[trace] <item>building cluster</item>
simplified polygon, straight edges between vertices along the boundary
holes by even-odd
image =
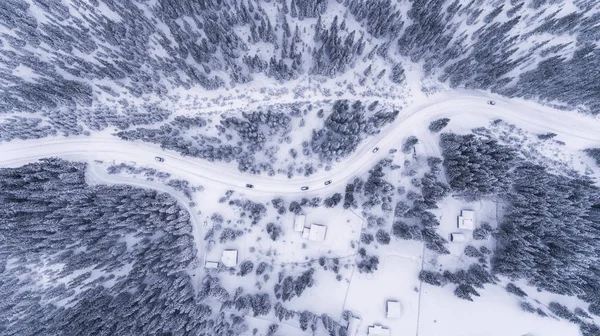
[[[402,306],[400,302],[396,300],[386,300],[386,319],[397,319],[401,318],[402,314]],[[374,324],[367,327],[367,336],[391,336],[391,329],[387,327],[380,324]],[[361,321],[361,318],[352,314],[351,315],[348,320],[348,324],[346,327],[348,336],[353,336],[357,335]]]
[[[313,223],[309,226],[306,226],[306,215],[296,215],[294,219],[294,231],[301,233],[302,237],[309,240],[314,241],[324,241],[326,237],[327,227],[324,225]]]
[[[220,264],[228,268],[232,268],[237,266],[238,258],[238,250],[229,249],[223,250],[220,261],[205,261],[205,268],[210,269],[214,269],[218,268]]]
[[[467,238],[464,233],[468,231],[473,231],[475,228],[475,219],[473,210],[461,210],[461,214],[457,217],[457,227],[461,232],[455,232],[450,234],[450,242],[460,243],[465,242]]]

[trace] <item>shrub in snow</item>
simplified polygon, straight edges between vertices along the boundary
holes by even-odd
[[[475,258],[479,258],[484,255],[478,250],[478,249],[471,245],[467,245],[464,250],[464,254],[469,257]]]
[[[257,276],[263,274],[266,270],[268,266],[269,265],[265,262],[260,262],[257,267],[256,270],[256,274]]]
[[[528,302],[523,301],[523,302],[520,303],[520,308],[524,311],[529,313],[533,313],[535,312],[535,308]]]
[[[395,217],[404,217],[406,213],[410,208],[410,206],[404,202],[402,201],[398,201],[395,207],[394,214]]]
[[[418,138],[414,136],[409,136],[404,142],[402,147],[402,151],[405,153],[409,153],[413,150],[414,146],[418,143]]]
[[[328,208],[332,208],[336,206],[340,203],[342,199],[342,195],[340,193],[336,193],[330,197],[326,198],[324,201],[324,205]]]
[[[404,70],[401,63],[396,63],[392,68],[392,70],[390,74],[390,80],[394,83],[398,84],[402,84],[405,80],[406,76],[404,72]]]
[[[526,297],[527,295],[521,288],[517,286],[513,283],[509,283],[506,287],[506,291],[519,297]]]
[[[482,254],[485,255],[491,254],[492,252],[490,249],[485,246],[481,246],[480,249],[479,249]]]
[[[376,234],[376,238],[377,242],[381,244],[386,245],[390,243],[390,234],[382,229],[379,229]]]
[[[429,249],[440,254],[448,254],[450,253],[446,246],[447,240],[439,235],[436,231],[429,228],[426,228],[421,231],[423,237],[423,241],[425,241],[425,246]]]
[[[280,198],[276,198],[277,199],[273,199],[271,202],[274,208],[277,209],[279,214],[281,215],[285,214],[286,210],[284,200]]]
[[[289,206],[288,210],[293,213],[297,215],[300,215],[302,212],[302,208],[300,204],[296,201],[292,201]]]
[[[429,128],[430,131],[434,133],[440,132],[441,130],[447,126],[450,120],[449,118],[442,118],[431,122],[428,128]]]
[[[410,226],[402,222],[398,221],[393,224],[392,229],[392,233],[395,237],[406,240],[415,240],[420,241],[423,239],[421,230],[417,225]]]
[[[267,336],[270,336],[275,335],[275,334],[279,328],[279,325],[277,324],[272,324],[268,327]]]
[[[574,311],[575,315],[580,316],[585,318],[590,319],[592,318],[585,310],[579,307],[576,307]]]
[[[556,133],[548,132],[550,133],[541,134],[537,135],[538,139],[542,140],[546,140],[551,139],[557,136],[557,134]]]
[[[244,276],[252,272],[254,268],[254,265],[252,261],[246,260],[240,264],[240,271],[237,275]]]
[[[568,320],[572,322],[576,322],[580,321],[575,314],[570,311],[567,307],[557,302],[551,302],[548,306],[548,308],[552,313],[561,318]]]
[[[366,255],[366,251],[362,248],[361,247],[362,253],[359,250],[359,255],[361,256],[359,261],[357,264],[357,269],[358,267],[360,273],[372,273],[376,270],[379,263],[379,260],[377,256],[370,256]]]
[[[275,241],[282,235],[283,231],[283,230],[280,226],[273,223],[268,223],[266,229],[267,233],[268,233],[270,238],[274,241]]]
[[[369,245],[374,239],[373,235],[369,233],[362,233],[361,236],[361,243]]]
[[[588,310],[591,313],[597,316],[600,316],[600,301],[593,303],[589,305]]]
[[[443,275],[437,272],[422,270],[419,274],[419,279],[424,282],[435,286],[441,286],[445,283],[445,279]]]
[[[472,297],[470,296],[473,295],[479,297],[480,295],[471,285],[465,284],[459,284],[457,288],[455,289],[454,294],[458,297],[465,300],[472,301],[473,301]]]
[[[597,165],[600,166],[600,148],[594,148],[590,149],[585,149],[584,152],[589,156],[594,159]]]
[[[233,241],[244,233],[242,230],[234,230],[230,228],[224,228],[219,238],[220,243],[225,243],[228,241]]]
[[[484,240],[488,239],[493,231],[493,229],[489,224],[484,222],[485,223],[482,223],[480,227],[476,228],[473,232],[473,239],[478,240]]]

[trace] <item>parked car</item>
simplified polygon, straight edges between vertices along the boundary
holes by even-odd
[[[330,180],[326,181],[325,180],[324,184],[327,185],[331,184],[333,182]]]
[[[309,187],[308,186],[304,186],[300,188],[302,189],[300,190],[305,191],[309,189]]]
[[[157,156],[155,158],[156,161],[160,162],[164,162],[164,158]]]
[[[246,184],[246,188],[253,188],[255,187],[251,184]]]
[[[380,147],[376,147],[371,151],[374,153],[378,152],[379,148]]]
[[[491,105],[495,105],[496,104],[495,101],[491,100],[487,102],[489,103],[487,104]]]

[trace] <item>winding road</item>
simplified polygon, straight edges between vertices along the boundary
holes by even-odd
[[[309,177],[297,176],[290,179],[284,176],[270,177],[239,172],[234,165],[182,156],[176,152],[163,150],[158,145],[141,142],[126,142],[105,132],[97,133],[90,136],[58,137],[29,140],[20,140],[0,144],[0,167],[14,167],[46,157],[58,157],[79,160],[113,160],[127,162],[133,162],[158,169],[188,180],[221,184],[233,189],[242,189],[249,193],[293,194],[297,193],[314,194],[322,190],[346,184],[348,180],[367,171],[374,163],[388,155],[389,149],[400,147],[404,138],[425,127],[430,121],[443,117],[471,116],[493,118],[499,118],[526,128],[556,133],[564,139],[575,139],[589,147],[600,146],[600,120],[586,115],[552,109],[521,100],[509,99],[484,93],[458,90],[435,95],[423,103],[414,105],[401,111],[397,119],[379,134],[363,142],[355,152],[328,171],[323,170]],[[156,162],[156,155],[165,158],[165,162]],[[247,183],[255,185],[252,189],[245,188]],[[489,100],[495,100],[495,105],[488,105]],[[305,186],[309,186],[308,192],[300,189]],[[372,152],[375,147],[380,149],[376,152]]]

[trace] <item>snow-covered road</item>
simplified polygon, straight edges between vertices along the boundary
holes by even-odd
[[[443,117],[469,116],[499,118],[535,132],[553,132],[558,134],[563,141],[575,140],[591,147],[600,145],[600,120],[580,114],[543,107],[533,103],[476,92],[464,91],[453,91],[436,95],[425,102],[402,110],[398,118],[381,133],[362,143],[354,153],[341,162],[334,165],[332,170],[319,172],[308,177],[297,176],[291,179],[282,176],[268,177],[239,172],[233,164],[213,162],[191,157],[184,157],[173,151],[165,151],[157,145],[140,142],[126,142],[104,132],[85,137],[57,137],[23,141],[21,140],[0,144],[0,166],[17,166],[45,157],[51,156],[79,160],[97,160],[130,162],[153,167],[191,181],[223,184],[232,189],[243,189],[250,193],[263,193],[280,194],[303,193],[311,194],[342,185],[355,176],[363,174],[379,160],[386,156],[390,148],[400,148],[404,138],[415,133],[417,124],[421,128],[432,120]],[[165,162],[158,162],[154,159],[157,155],[165,158]],[[254,184],[254,189],[246,189],[246,184]],[[497,104],[493,106],[488,104],[488,100],[494,100]],[[309,191],[300,191],[303,186],[309,186]],[[325,185],[325,181],[332,181],[330,185]],[[380,149],[373,153],[375,147]]]

